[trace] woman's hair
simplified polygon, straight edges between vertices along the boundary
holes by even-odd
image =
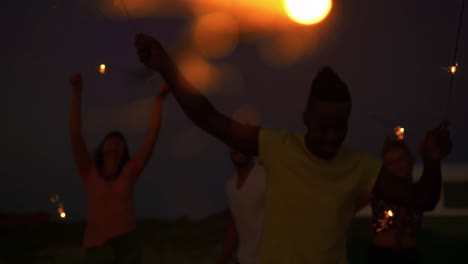
[[[385,141],[381,151],[381,157],[384,158],[386,154],[387,153],[392,150],[400,150],[404,152],[407,155],[411,162],[415,161],[414,160],[411,152],[409,147],[405,141],[399,139],[395,136],[388,136]]]
[[[95,155],[95,159],[96,167],[100,170],[104,167],[103,147],[107,139],[114,137],[118,138],[123,142],[124,146],[124,151],[122,159],[119,164],[117,174],[120,174],[121,171],[125,165],[130,159],[130,155],[128,147],[127,142],[124,135],[119,131],[111,131],[102,139],[96,150]]]

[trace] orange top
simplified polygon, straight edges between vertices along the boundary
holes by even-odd
[[[83,244],[85,248],[93,247],[101,245],[108,240],[123,234],[133,231],[136,227],[133,190],[136,177],[134,167],[131,163],[127,163],[117,179],[113,180],[106,180],[99,175],[99,170],[95,167],[92,168],[88,176],[83,178],[86,193],[87,205],[87,222]]]

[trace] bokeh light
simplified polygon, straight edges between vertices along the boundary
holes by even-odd
[[[106,65],[104,64],[100,64],[99,67],[99,73],[101,74],[105,74],[106,70]]]
[[[396,126],[394,129],[395,135],[398,141],[399,140],[403,140],[404,138],[405,129],[404,128],[400,126]]]
[[[195,45],[200,52],[206,57],[211,58],[220,58],[226,56],[232,52],[237,45],[239,38],[239,27],[236,20],[232,16],[227,13],[221,12],[217,12],[204,15],[198,18],[193,29],[193,37]]]
[[[178,12],[176,11],[181,9],[174,5],[178,1],[154,0],[99,0],[98,3],[100,12],[105,15],[110,17],[114,17],[124,19],[128,19],[127,15],[127,11],[131,18],[151,17],[156,15],[159,16],[172,16]]]
[[[200,55],[192,51],[186,50],[184,51],[180,51],[176,59],[181,71],[190,83],[200,91],[204,93],[208,93],[209,89],[213,88],[218,79],[218,70],[209,62]]]
[[[130,19],[148,17],[181,17],[188,19],[189,23],[181,32],[182,36],[178,41],[179,45],[196,53],[204,59],[190,56],[181,60],[189,74],[189,79],[195,79],[195,86],[204,91],[209,91],[208,86],[212,85],[219,74],[214,74],[212,65],[207,60],[223,58],[230,55],[236,48],[240,42],[251,42],[261,46],[259,54],[266,63],[275,66],[288,66],[299,62],[316,52],[317,44],[326,45],[323,40],[323,34],[317,34],[318,27],[313,26],[325,20],[332,11],[333,5],[332,0],[191,0],[173,0],[169,1],[161,0],[99,0],[100,6],[107,14],[120,19],[126,18],[125,6],[128,11]],[[130,22],[139,30],[137,20]],[[327,28],[326,32],[331,32],[332,28]]]
[[[332,7],[332,0],[285,0],[284,3],[285,9],[289,17],[294,21],[300,24],[306,25],[310,25],[315,24],[320,22],[326,18],[330,12]]]
[[[456,64],[450,67],[450,72],[453,74],[455,74],[457,70],[458,66],[458,64]]]
[[[222,12],[230,14],[237,22],[242,33],[262,34],[266,32],[272,33],[281,28],[283,28],[291,23],[291,19],[286,14],[284,7],[283,0],[210,0],[183,0],[196,17],[206,15],[204,14],[215,12]]]
[[[306,29],[307,28],[297,28],[282,32],[278,35],[266,41],[259,42],[259,49],[260,55],[264,62],[272,66],[288,66],[298,62],[310,55],[316,50],[319,42],[319,38],[317,33]]]

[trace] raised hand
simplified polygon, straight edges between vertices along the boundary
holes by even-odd
[[[151,37],[147,35],[141,33],[136,35],[135,42],[135,47],[137,48],[139,57],[141,62],[148,67],[152,68],[153,70],[160,71],[163,69],[169,60],[169,56],[168,55],[162,46],[158,41]]]
[[[258,152],[258,142],[260,127],[241,124],[229,118],[218,111],[203,94],[191,85],[182,74],[175,63],[157,40],[145,34],[137,34],[135,38],[135,43],[140,61],[148,67],[159,72],[164,79],[168,84],[177,101],[189,118],[199,127],[225,143],[227,145],[242,152],[256,155]],[[166,94],[163,89],[162,95]]]
[[[443,159],[451,152],[452,148],[452,142],[450,136],[449,127],[449,123],[446,121],[444,121],[436,128],[428,132],[421,146],[420,150],[423,160],[439,161]]]

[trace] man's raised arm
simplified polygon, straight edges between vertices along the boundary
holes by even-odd
[[[260,127],[242,124],[233,120],[219,112],[208,100],[207,98],[189,83],[181,73],[173,61],[158,41],[144,34],[137,34],[135,44],[138,51],[140,61],[148,67],[160,73],[168,84],[173,94],[187,116],[198,126],[205,131],[216,137],[230,147],[246,154],[254,155],[258,155],[258,140]]]

